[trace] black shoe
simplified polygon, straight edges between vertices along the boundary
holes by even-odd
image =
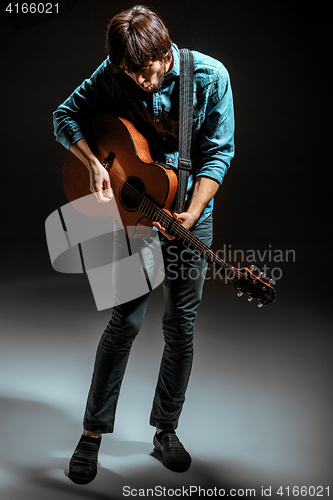
[[[185,449],[174,432],[162,432],[160,439],[156,433],[153,440],[154,450],[162,454],[163,465],[167,468],[175,472],[184,472],[188,470],[191,464],[191,458],[189,454]]]
[[[101,441],[101,437],[97,438],[89,437],[91,436],[82,435],[70,461],[69,466],[69,471],[68,476],[70,480],[77,484],[83,485],[92,482],[97,474],[97,466],[98,454]]]

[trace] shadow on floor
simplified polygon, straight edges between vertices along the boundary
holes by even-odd
[[[106,499],[115,500],[129,496],[149,496],[154,498],[174,496],[197,498],[203,496],[203,490],[209,490],[208,496],[222,488],[227,492],[232,488],[244,488],[240,479],[236,481],[228,477],[224,470],[233,470],[233,478],[238,465],[218,460],[211,463],[194,457],[190,470],[182,474],[176,474],[164,468],[159,459],[159,455],[152,450],[152,444],[147,442],[116,441],[112,436],[105,437],[101,451],[98,476],[91,484],[84,486],[74,485],[66,476],[69,459],[77,442],[77,423],[72,420],[62,411],[44,403],[19,399],[0,398],[0,419],[2,423],[2,430],[0,438],[1,455],[0,460],[0,486],[3,499],[27,500],[32,499],[64,500],[87,499],[102,500]],[[251,498],[256,498],[260,492],[259,487],[246,485],[256,489],[256,495],[252,492]],[[238,477],[242,478],[242,471],[240,466]],[[238,497],[235,493],[234,498],[244,498],[244,493]],[[199,495],[199,486],[202,490]]]

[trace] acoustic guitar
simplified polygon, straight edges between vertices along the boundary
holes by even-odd
[[[104,113],[95,116],[92,120],[91,134],[87,137],[88,143],[92,151],[107,170],[110,176],[111,184],[125,231],[129,237],[142,237],[147,236],[154,221],[159,222],[173,236],[187,247],[195,252],[210,265],[215,267],[220,275],[221,271],[226,279],[234,284],[238,296],[245,294],[249,301],[255,300],[259,307],[272,303],[275,299],[274,280],[267,279],[262,273],[254,274],[257,269],[253,266],[238,269],[223,260],[177,221],[170,213],[177,189],[177,176],[174,170],[153,161],[147,140],[138,131],[130,121]],[[88,173],[79,159],[70,152],[66,161],[63,175],[64,189],[67,197],[70,202],[91,194]],[[99,203],[99,208],[107,204]]]

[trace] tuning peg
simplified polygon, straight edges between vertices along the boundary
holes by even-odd
[[[263,305],[264,304],[260,303],[258,305],[259,308],[263,307]]]
[[[259,278],[265,278],[265,276],[264,272],[260,272],[259,274]]]
[[[272,285],[275,285],[276,283],[276,281],[275,280],[271,278],[272,279],[269,279],[268,283]]]
[[[239,291],[238,293],[237,291],[237,296],[240,297],[243,295],[243,292]]]
[[[252,297],[248,297],[248,300],[249,302],[253,300],[253,298]]]
[[[252,272],[257,270],[257,267],[255,265],[251,265],[250,268],[250,269]]]

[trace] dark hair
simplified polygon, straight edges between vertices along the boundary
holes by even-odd
[[[136,72],[143,68],[148,61],[161,60],[170,60],[172,56],[171,47],[171,42],[168,31],[162,21],[156,13],[146,7],[140,5],[136,5],[130,9],[123,11],[112,18],[108,26],[106,38],[106,47],[108,51],[110,64],[115,72],[126,70]]]

